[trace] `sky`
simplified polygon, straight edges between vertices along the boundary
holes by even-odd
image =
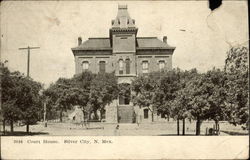
[[[243,45],[247,45],[249,37],[248,22],[247,1],[224,1],[220,7],[212,12],[208,7],[208,1],[106,1],[8,1],[1,2],[1,62],[8,60],[6,64],[11,71],[17,70],[25,74],[27,73],[27,51],[17,49],[23,47],[39,47],[41,49],[31,50],[30,76],[35,80],[45,84],[47,86],[61,77],[71,78],[75,72],[74,57],[70,48],[77,47],[77,39],[80,35],[84,41],[91,37],[108,37],[112,19],[116,17],[118,9],[118,4],[127,4],[129,13],[131,18],[135,19],[135,23],[139,30],[137,36],[144,37],[158,37],[161,41],[163,36],[167,36],[169,45],[176,47],[172,59],[173,67],[178,67],[184,70],[196,68],[201,72],[205,72],[213,67],[222,68],[224,64],[226,53],[231,46]]]

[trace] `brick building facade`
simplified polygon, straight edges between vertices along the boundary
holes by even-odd
[[[127,6],[123,5],[119,5],[118,9],[118,13],[116,17],[112,22],[112,26],[109,30],[109,37],[105,38],[90,38],[86,41],[84,43],[80,37],[78,39],[78,46],[72,49],[75,59],[75,73],[78,74],[86,70],[93,72],[91,73],[106,72],[115,72],[115,74],[118,78],[118,83],[125,83],[130,84],[134,77],[146,73],[163,69],[172,69],[172,56],[175,48],[167,44],[167,37],[163,36],[163,42],[156,37],[137,37],[138,28],[135,25],[135,20],[131,18],[127,10]],[[110,105],[106,106],[106,122],[113,123],[131,123],[136,120],[138,122],[148,122],[152,121],[152,115],[156,121],[162,119],[155,114],[150,114],[150,110],[147,108],[139,108],[138,106],[134,106],[132,103],[121,98],[116,99]]]

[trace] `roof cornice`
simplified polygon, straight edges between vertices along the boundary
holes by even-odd
[[[175,50],[176,47],[160,47],[162,48],[158,47],[137,47],[136,50]]]
[[[112,48],[71,48],[72,51],[110,51],[108,50],[112,51]]]

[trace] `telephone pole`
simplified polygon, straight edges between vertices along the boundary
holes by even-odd
[[[19,48],[19,50],[28,50],[28,53],[27,57],[28,55],[27,60],[27,77],[29,77],[29,73],[30,61],[30,50],[33,49],[38,49],[41,47],[29,47],[29,46],[26,48]]]

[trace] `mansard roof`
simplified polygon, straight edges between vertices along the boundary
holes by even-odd
[[[112,50],[112,48],[110,44],[110,39],[108,38],[89,38],[89,39],[80,45],[74,48],[71,49],[73,50]],[[173,49],[176,47],[173,47],[164,42],[160,40],[156,37],[137,37],[137,49]]]
[[[137,49],[173,49],[176,47],[173,47],[164,42],[160,40],[156,37],[137,37]]]
[[[111,46],[110,45],[110,39],[108,38],[90,38],[84,42],[80,45],[74,48],[71,49],[73,50],[112,50]]]

